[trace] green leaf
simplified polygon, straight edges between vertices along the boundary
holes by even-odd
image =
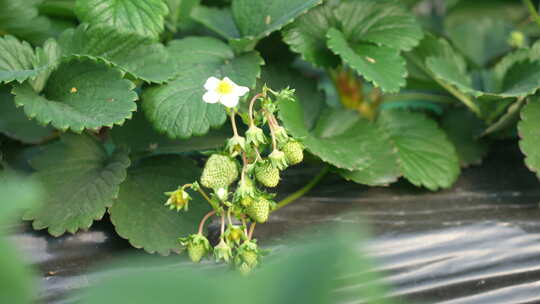
[[[487,92],[488,94],[498,96],[505,98],[520,97],[525,97],[534,94],[540,87],[540,61],[532,61],[526,60],[524,61],[515,63],[507,70],[506,70],[501,79],[495,79],[497,82],[497,87],[493,88],[495,91]]]
[[[1,38],[0,39],[0,83],[8,83],[15,80],[22,83],[22,82],[31,77],[35,77],[40,71],[34,67],[33,61],[36,58],[33,50],[29,43],[20,41],[16,38],[12,36],[6,36]]]
[[[408,62],[409,77],[427,81],[432,81],[432,73],[428,67],[426,62],[428,58],[435,57],[441,57],[453,62],[457,66],[457,70],[465,72],[467,68],[465,59],[461,56],[457,55],[453,48],[446,39],[440,38],[428,33],[423,38],[418,46],[411,51],[405,54]]]
[[[478,67],[485,67],[494,59],[503,55],[511,50],[508,40],[513,29],[513,26],[503,19],[497,19],[486,17],[479,19],[475,18],[466,20],[452,26],[447,27],[447,31],[450,38],[456,48]]]
[[[427,59],[426,64],[429,69],[437,79],[455,87],[462,92],[477,97],[481,97],[484,93],[474,88],[471,76],[467,73],[465,65],[456,65],[456,62],[460,62],[460,55],[455,54],[454,60],[451,60],[447,57],[431,57]]]
[[[169,259],[143,259],[123,261],[121,265],[107,267],[107,277],[96,281],[96,285],[83,290],[78,303],[85,304],[117,303],[122,302],[153,303],[158,297],[162,303],[176,303],[180,294],[184,303],[262,304],[277,303],[300,303],[319,304],[356,302],[379,304],[392,304],[397,302],[389,297],[388,288],[377,271],[374,262],[366,253],[364,240],[355,235],[335,232],[335,227],[324,227],[325,233],[316,234],[311,232],[301,235],[302,239],[280,240],[286,250],[275,248],[270,255],[264,257],[264,262],[253,275],[246,278],[222,265],[213,265],[207,262],[202,266],[179,262],[179,258]],[[335,280],[321,280],[321,278],[340,278]],[[348,230],[367,230],[362,228]]]
[[[315,128],[311,130],[307,129],[304,120],[304,116],[309,106],[305,106],[309,101],[296,102],[292,101],[285,101],[280,104],[280,118],[289,132],[294,136],[301,139],[308,151],[319,157],[323,160],[339,168],[350,170],[365,170],[374,163],[379,163],[379,157],[390,163],[393,161],[392,148],[381,132],[372,124],[359,116],[357,112],[342,110],[326,110],[317,122]]]
[[[35,77],[30,79],[29,83],[30,83],[36,92],[41,92],[44,88],[49,78],[53,71],[57,68],[60,63],[61,55],[62,55],[60,47],[57,42],[53,39],[47,39],[43,45],[43,47],[39,47],[35,49],[35,53],[34,66],[40,68],[40,73]]]
[[[232,13],[237,26],[242,37],[251,37],[254,39],[259,39],[267,36],[274,31],[281,29],[285,25],[293,21],[298,16],[321,3],[321,0],[275,0],[271,1],[261,0],[235,0],[232,4]]]
[[[0,267],[2,270],[0,273],[0,282],[2,282],[2,291],[0,294],[0,303],[7,303],[22,304],[31,303],[36,299],[37,281],[31,268],[26,264],[22,257],[21,252],[17,252],[13,249],[14,245],[8,243],[3,236],[7,231],[0,231]],[[0,193],[2,193],[0,200],[0,227],[4,228],[7,223],[19,221],[18,212],[28,208],[38,206],[44,192],[42,187],[33,179],[19,177],[14,175],[8,174],[0,170]]]
[[[14,96],[9,91],[8,86],[0,86],[0,133],[1,133],[11,138],[24,142],[24,143],[35,144],[39,143],[53,135],[54,130],[52,128],[40,126],[34,121],[32,121],[25,115],[23,110],[15,107],[14,100]]]
[[[111,206],[119,190],[119,186],[126,177],[126,170],[130,163],[127,149],[118,149],[110,157],[102,145],[88,135],[76,135],[67,133],[62,136],[60,141],[49,145],[41,155],[32,160],[31,164],[37,171],[34,175],[44,186],[47,191],[46,195],[42,198],[42,206],[28,210],[24,216],[24,220],[32,220],[34,229],[41,229],[48,228],[48,232],[55,237],[67,232],[74,233],[80,229],[86,229],[90,227],[93,221],[101,219],[105,213],[107,207]]]
[[[25,252],[22,252],[15,250],[14,245],[1,238],[0,241],[0,266],[2,270],[0,273],[0,279],[2,282],[2,293],[0,293],[0,303],[6,303],[23,304],[32,303],[37,297],[38,283],[38,277],[30,266],[24,263],[28,262],[24,260]]]
[[[399,50],[386,47],[359,43],[355,45],[351,45],[345,38],[344,34],[335,28],[331,28],[327,33],[328,41],[328,47],[367,80],[373,83],[376,87],[380,87],[384,92],[398,92],[406,83],[405,79],[407,72],[405,65],[405,60],[400,55]]]
[[[283,102],[280,106],[280,118],[288,130],[296,137],[301,138],[309,151],[324,160],[337,167],[348,168],[339,171],[344,177],[359,183],[371,185],[383,185],[395,181],[400,174],[393,148],[386,139],[385,135],[376,126],[360,118],[355,111],[335,110],[326,107],[323,94],[317,91],[316,84],[305,77],[290,70],[270,67],[263,71],[262,79],[273,89],[284,88],[288,86],[295,88],[296,102]],[[349,168],[362,170],[353,171]]]
[[[0,200],[0,227],[8,222],[15,222],[20,219],[16,213],[29,208],[34,208],[40,205],[41,198],[44,193],[43,187],[34,179],[25,177],[21,177],[11,172],[0,170],[0,193],[2,193],[2,197]],[[4,232],[0,231],[0,236]]]
[[[464,58],[449,46],[447,42],[442,39],[436,39],[432,36],[427,36],[419,47],[414,50],[408,57],[409,63],[417,69],[413,75],[418,79],[433,77],[441,83],[454,87],[464,94],[483,99],[526,97],[535,93],[540,87],[540,81],[538,75],[540,66],[534,46],[530,51],[522,49],[508,55],[498,62],[491,70],[473,71],[474,79],[468,69]]]
[[[55,40],[49,40],[45,43],[44,48],[38,48],[34,51],[30,44],[24,41],[20,41],[11,35],[0,38],[0,83],[8,83],[13,81],[17,81],[21,83],[31,78],[31,84],[37,91],[41,91],[44,83],[53,69],[57,66],[59,55],[59,51]]]
[[[256,52],[250,52],[236,57],[231,48],[224,43],[216,39],[207,37],[189,37],[181,40],[172,41],[168,47],[171,54],[178,59],[177,63],[180,74],[172,81],[167,84],[147,89],[143,94],[142,101],[142,106],[148,118],[154,125],[156,129],[172,138],[187,138],[194,135],[202,135],[207,133],[211,127],[216,128],[222,125],[226,119],[226,114],[223,106],[219,104],[207,104],[201,99],[205,91],[203,86],[207,79],[212,76],[220,78],[228,77],[236,83],[243,86],[254,87],[256,78],[260,75],[260,65],[264,62]]]
[[[413,184],[417,186],[423,186],[433,191],[442,188],[448,188],[454,183],[458,176],[460,171],[459,160],[455,148],[435,122],[422,113],[418,113],[396,110],[389,110],[381,112],[377,123],[388,135],[397,151],[399,166],[404,176]]]
[[[199,6],[200,0],[165,0],[166,3],[169,9],[169,14],[166,18],[171,27],[175,29],[180,24],[184,24],[188,22],[192,13],[193,9],[198,6]]]
[[[129,241],[135,248],[144,248],[147,252],[167,255],[171,252],[179,252],[182,248],[177,238],[196,232],[198,224],[204,214],[210,211],[209,204],[196,193],[192,193],[193,199],[189,204],[189,211],[180,213],[169,209],[165,204],[167,198],[164,192],[174,190],[180,185],[196,181],[200,176],[200,171],[192,161],[176,156],[169,155],[144,159],[135,167],[129,170],[127,180],[121,185],[119,196],[110,211],[112,221],[118,234]]]
[[[235,39],[240,38],[240,34],[236,25],[233,18],[231,10],[228,8],[218,8],[212,7],[198,6],[193,10],[192,14],[192,18],[196,21],[202,24],[211,30],[218,34],[227,39]]]
[[[521,111],[521,119],[518,125],[518,131],[520,138],[519,147],[526,157],[525,158],[525,165],[540,178],[540,111],[540,99],[536,98],[530,98],[528,103]]]
[[[475,97],[490,96],[504,98],[525,97],[534,94],[540,87],[540,62],[526,59],[522,61],[518,61],[521,56],[517,57],[509,55],[513,57],[509,60],[503,60],[491,70],[483,74],[483,87],[479,88],[475,88],[471,77],[467,72],[464,66],[456,64],[456,60],[451,60],[446,57],[431,57],[427,59],[427,66],[438,79],[455,87],[460,91]],[[459,58],[457,54],[455,58]]]
[[[301,54],[303,59],[319,67],[333,67],[339,63],[339,58],[330,51],[327,47],[327,42],[326,34],[329,28],[338,27],[338,21],[333,13],[333,9],[328,5],[323,5],[310,10],[308,13],[301,16],[292,24],[284,29],[283,34],[283,39],[290,47],[292,51]]]
[[[40,44],[48,38],[48,32],[51,26],[51,21],[47,18],[39,15],[37,6],[44,0],[26,0],[22,1],[18,0],[0,0],[0,28],[0,33],[12,35],[26,40],[30,40],[33,43]]]
[[[310,79],[293,70],[277,65],[270,66],[267,66],[263,69],[261,79],[261,88],[263,83],[275,90],[284,89],[288,87],[295,89],[295,97],[301,104],[304,110],[304,124],[307,129],[313,129],[322,111],[326,108],[325,101],[325,95],[317,87],[317,82],[312,79]]]
[[[448,138],[454,145],[462,166],[467,167],[471,165],[477,165],[481,164],[482,160],[487,154],[489,149],[489,145],[487,141],[479,138],[485,127],[484,122],[476,117],[472,112],[462,108],[455,108],[446,113],[441,122],[441,128],[445,131],[448,136]]]
[[[147,82],[162,83],[171,79],[178,71],[175,61],[171,57],[162,44],[155,42],[148,38],[142,37],[135,34],[118,32],[116,29],[108,26],[90,27],[86,25],[82,25],[75,29],[66,31],[60,38],[60,43],[65,56],[79,56],[102,60],[107,63],[113,65],[121,70]]]
[[[136,110],[137,93],[133,92],[134,86],[130,81],[122,79],[121,73],[108,67],[103,64],[90,61],[74,61],[68,63],[64,63],[52,74],[42,96],[36,93],[29,85],[25,84],[15,87],[12,92],[15,96],[15,102],[19,107],[23,107],[27,116],[35,119],[40,123],[45,125],[49,123],[56,128],[64,131],[69,129],[75,132],[81,132],[85,129],[92,129],[96,130],[104,126],[111,127],[115,124],[121,125],[127,119],[131,118],[132,112]]]
[[[424,35],[421,26],[416,20],[414,15],[409,12],[396,1],[392,0],[357,0],[355,1],[345,1],[339,6],[335,12],[341,22],[344,35],[348,41],[352,43],[362,42],[369,42],[379,46],[385,46],[389,48],[406,51],[410,50],[417,45]]]
[[[327,2],[322,6],[314,9],[303,16],[299,17],[293,24],[284,30],[284,41],[290,45],[292,50],[301,54],[304,59],[318,66],[327,67],[333,67],[340,62],[327,48],[327,38],[329,29],[334,28],[341,32],[343,37],[339,37],[343,46],[347,45],[355,50],[360,46],[369,45],[373,51],[376,47],[383,47],[379,52],[388,53],[388,49],[392,49],[394,53],[399,54],[401,50],[409,50],[416,46],[423,35],[420,25],[411,14],[396,1],[381,0],[359,0],[357,1]],[[372,53],[361,56],[379,57]],[[337,39],[338,33],[332,33],[333,38]],[[340,55],[345,50],[342,48],[338,51]],[[343,58],[344,61],[351,60],[350,55],[348,59]]]
[[[149,121],[145,117],[143,112],[139,111],[134,114],[133,119],[129,120],[123,126],[112,128],[111,135],[116,145],[127,145],[133,153],[152,153],[156,154],[169,153],[179,153],[191,151],[206,150],[217,148],[223,145],[226,139],[232,136],[231,131],[228,126],[217,130],[213,130],[201,137],[195,137],[185,140],[170,139],[166,136],[155,131]],[[132,135],[137,134],[137,136]]]
[[[361,170],[350,171],[348,170],[339,170],[340,175],[347,180],[353,181],[360,184],[371,186],[386,186],[397,181],[402,174],[397,163],[395,153],[390,144],[386,140],[385,142],[379,141],[372,144],[379,144],[378,150],[379,154],[374,153],[370,159],[369,158],[365,168]],[[385,136],[383,134],[381,131],[381,136]]]
[[[75,10],[78,17],[81,21],[96,25],[106,24],[112,26],[118,30],[131,33],[135,33],[142,36],[150,37],[157,40],[164,27],[164,17],[169,13],[168,6],[161,0],[77,0]]]

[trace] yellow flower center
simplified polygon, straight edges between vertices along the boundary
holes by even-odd
[[[224,95],[230,94],[233,92],[234,88],[232,84],[226,81],[222,81],[224,80],[220,81],[217,87],[217,90],[216,90],[219,94]]]

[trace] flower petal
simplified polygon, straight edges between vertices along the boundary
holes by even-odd
[[[250,91],[248,87],[240,86],[236,86],[233,93],[238,96],[243,96]]]
[[[220,102],[227,107],[231,108],[236,106],[237,105],[239,101],[239,97],[237,95],[233,94],[229,94],[225,95],[222,95],[220,99]]]
[[[218,78],[214,77],[209,77],[204,85],[204,88],[209,91],[212,91],[216,89],[220,81]]]
[[[202,97],[204,102],[212,104],[217,103],[220,99],[220,95],[217,93],[213,91],[208,91]]]

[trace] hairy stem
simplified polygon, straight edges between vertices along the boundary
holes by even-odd
[[[225,216],[223,213],[221,216],[221,228],[220,233],[221,231],[221,235],[222,239],[224,237],[225,225]]]
[[[238,131],[235,118],[236,113],[235,113],[234,109],[230,111],[230,118],[233,131],[234,135],[234,136],[238,136]]]
[[[211,206],[214,210],[218,210],[219,208],[219,206],[215,204],[201,187],[199,186],[197,189],[198,191],[203,197]]]
[[[533,3],[531,0],[522,0],[529,11],[531,19],[537,23],[540,27],[540,16]]]
[[[277,126],[275,126],[273,121],[272,118],[268,112],[265,113],[265,114],[268,121],[271,134],[273,151],[277,149],[277,145],[275,132],[274,129]]]
[[[212,216],[217,212],[213,210],[212,210],[204,216],[199,225],[198,232],[198,234],[202,234],[202,233],[204,226],[205,222]]]
[[[251,240],[253,236],[254,231],[256,226],[256,222],[253,222],[250,227],[248,235],[248,240]]]
[[[244,227],[244,232],[246,239],[248,236],[247,224],[244,216],[243,214],[241,218],[243,229]]]
[[[254,124],[253,109],[255,101],[261,97],[262,95],[262,93],[258,93],[251,99],[249,107],[249,112],[250,126],[253,126]]]
[[[231,217],[231,211],[230,208],[227,212],[227,216],[228,222],[230,226],[233,226],[233,223]]]
[[[276,208],[272,211],[276,211],[290,204],[308,192],[321,181],[324,176],[329,172],[330,168],[329,166],[326,166],[307,184],[303,187],[285,198],[279,202],[278,201]]]

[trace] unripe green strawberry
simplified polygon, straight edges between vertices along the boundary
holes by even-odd
[[[244,262],[245,263],[252,267],[256,267],[258,263],[258,253],[254,251],[248,250],[242,252],[242,258]]]
[[[267,199],[263,198],[258,198],[253,201],[253,203],[246,208],[246,212],[251,218],[252,219],[257,222],[262,223],[266,222],[269,216],[270,208],[270,203]]]
[[[300,163],[303,159],[303,152],[304,148],[302,144],[296,141],[290,141],[282,147],[282,150],[285,154],[286,159],[288,164],[291,165],[295,165]]]
[[[188,254],[191,260],[196,263],[200,262],[200,261],[208,252],[207,248],[201,243],[192,243],[187,246],[187,248]]]
[[[252,270],[254,268],[258,265],[259,259],[259,251],[256,243],[252,241],[247,241],[238,247],[237,254],[235,258],[235,264],[237,268],[241,273],[245,275],[249,274]]]
[[[252,197],[247,196],[243,197],[240,201],[240,203],[243,207],[247,207],[251,205],[254,201]]]
[[[260,165],[255,168],[255,175],[257,180],[265,186],[268,187],[275,187],[278,185],[280,178],[280,171],[276,168],[269,162],[264,162],[264,163]]]
[[[201,183],[203,186],[217,190],[221,188],[226,188],[234,182],[238,177],[238,170],[236,162],[232,159],[230,157],[218,154],[213,154],[207,161],[204,168],[201,178]]]
[[[251,273],[252,269],[253,268],[248,265],[249,264],[243,263],[239,265],[238,264],[237,268],[240,273],[245,276]]]
[[[208,240],[204,235],[200,234],[193,234],[187,237],[180,238],[180,243],[187,249],[189,257],[192,261],[197,263],[210,252],[210,248],[211,248],[210,244]]]

